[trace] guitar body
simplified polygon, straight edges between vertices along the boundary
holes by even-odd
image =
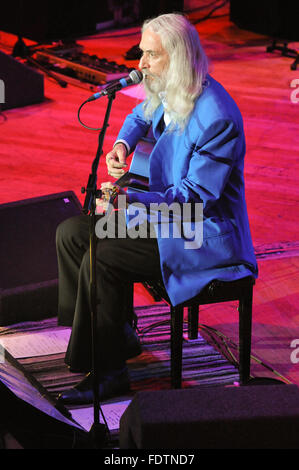
[[[127,187],[129,192],[131,190],[144,192],[149,190],[149,157],[155,143],[149,138],[145,138],[140,141],[136,147],[135,151],[133,155],[129,171],[127,172],[121,177],[116,181],[116,184],[123,188]]]
[[[154,139],[148,136],[138,142],[133,155],[129,171],[127,172],[116,181],[115,184],[123,188],[127,188],[128,192],[132,191],[145,192],[149,192],[149,160],[151,152],[155,144]],[[103,206],[101,199],[97,199],[97,213],[99,214],[106,210]],[[109,201],[110,211],[115,197],[115,196],[111,196]]]

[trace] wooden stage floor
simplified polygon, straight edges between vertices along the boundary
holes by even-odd
[[[271,38],[240,29],[230,22],[227,9],[217,13],[217,17],[197,24],[198,31],[211,62],[210,73],[226,87],[238,104],[243,115],[247,140],[247,152],[245,164],[246,193],[253,240],[259,263],[259,274],[254,293],[253,324],[253,354],[288,380],[299,385],[299,355],[291,345],[299,347],[299,284],[298,280],[299,256],[298,219],[299,175],[299,95],[292,86],[299,77],[299,70],[293,72],[290,68],[293,59],[283,57],[278,53],[267,54],[266,48],[271,42]],[[86,183],[97,146],[97,133],[82,128],[77,121],[78,106],[90,95],[89,91],[73,86],[63,89],[54,82],[45,77],[45,100],[42,104],[6,111],[0,115],[0,133],[1,137],[0,154],[0,204],[72,189],[83,203],[80,188]],[[124,60],[125,52],[139,42],[140,35],[138,26],[103,32],[77,41],[85,47],[86,52],[137,68],[138,62]],[[238,335],[238,319],[236,305],[208,307],[202,308],[200,322],[212,326],[236,342]],[[105,152],[109,151],[126,115],[138,101],[119,92],[113,106],[109,130],[104,147]],[[82,117],[89,126],[101,126],[106,106],[106,99],[91,104],[85,108]],[[0,49],[10,54],[16,38],[0,31]],[[139,285],[135,292],[136,304],[143,305],[152,302],[147,292]],[[257,375],[278,377],[253,360],[251,370]],[[99,182],[108,180],[103,158],[99,171]],[[201,16],[201,11],[191,15],[193,20]],[[298,49],[299,43],[291,46]]]

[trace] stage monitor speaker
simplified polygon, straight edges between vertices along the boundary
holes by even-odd
[[[120,421],[120,449],[127,449],[286,449],[299,449],[299,388],[294,385],[257,385],[237,387],[227,387],[219,386],[191,389],[140,392],[136,394]]]
[[[231,21],[241,28],[258,33],[271,36],[272,38],[289,40],[295,41],[299,40],[298,15],[295,14],[295,5],[293,1],[289,0],[273,0],[270,5],[268,0],[230,0],[230,17]]]
[[[5,351],[0,358],[0,412],[1,416],[0,431],[0,448],[9,449],[81,449],[90,448],[90,440],[87,432],[77,423],[62,405],[58,411],[55,400],[48,393],[31,375],[27,373],[21,365]]]
[[[1,86],[0,107],[4,110],[40,103],[44,101],[44,78],[42,74],[12,57],[0,51],[0,76]]]
[[[63,192],[0,205],[0,223],[1,227],[0,244],[1,272],[0,295],[0,325],[5,326],[25,321],[35,321],[56,316],[58,301],[58,272],[56,252],[56,228],[63,221],[68,218],[82,213],[82,207],[80,202],[72,191]]]

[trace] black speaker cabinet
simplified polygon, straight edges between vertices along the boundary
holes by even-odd
[[[18,107],[40,103],[44,100],[44,79],[43,75],[30,67],[20,62],[14,58],[0,51],[0,66],[1,94],[0,98],[1,108],[5,110]]]
[[[56,252],[56,229],[60,222],[72,216],[81,214],[82,206],[74,193],[70,191],[11,203],[0,205],[0,222],[1,226],[0,243],[1,272],[0,287],[0,325],[4,326],[25,321],[35,321],[56,316],[58,299],[58,272]]]
[[[258,33],[268,35],[273,38],[290,40],[295,41],[299,41],[298,15],[295,12],[296,8],[294,2],[290,0],[272,0],[270,3],[269,0],[230,0],[230,19],[241,28]]]
[[[158,391],[147,391],[137,393],[120,420],[120,449],[127,449],[283,449],[299,449],[299,388],[294,385],[256,385],[237,387],[227,387],[219,386],[194,389],[189,389]]]

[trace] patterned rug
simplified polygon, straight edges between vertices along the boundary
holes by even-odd
[[[64,362],[64,354],[71,328],[58,327],[56,317],[38,322],[28,322],[8,327],[0,328],[0,341],[4,346],[18,361],[35,380],[50,393],[55,399],[61,391],[71,387],[81,380],[82,375],[70,373]],[[143,348],[142,354],[128,362],[131,384],[131,391],[128,396],[116,398],[103,403],[109,406],[109,413],[120,404],[124,403],[123,411],[137,391],[170,389],[170,322],[169,307],[164,304],[157,304],[153,306],[139,307],[135,309],[138,319],[138,332]],[[186,340],[188,335],[184,334],[183,351],[183,388],[192,387],[218,385],[228,385],[240,380],[237,368],[231,363],[213,346],[209,344],[200,334],[196,340]],[[28,357],[22,357],[22,347],[26,352],[26,356],[33,351],[32,356]],[[46,351],[50,346],[51,354]],[[113,429],[117,431],[117,422]],[[74,419],[78,417],[74,411]],[[89,413],[91,420],[92,408]]]

